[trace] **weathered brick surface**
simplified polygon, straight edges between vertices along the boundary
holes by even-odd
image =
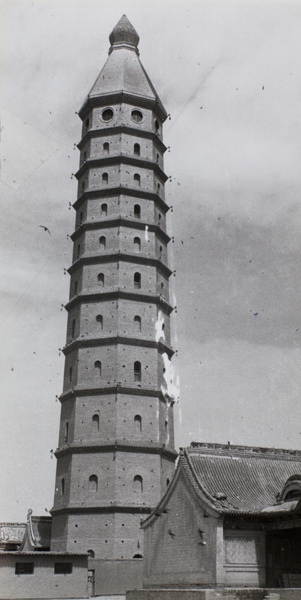
[[[95,561],[127,560],[143,555],[143,534],[139,522],[159,501],[173,475],[175,455],[170,452],[174,444],[172,404],[169,399],[170,387],[169,358],[164,346],[170,347],[170,321],[168,312],[159,299],[169,302],[169,273],[167,269],[166,206],[164,202],[164,177],[158,168],[163,169],[162,125],[154,111],[141,106],[143,118],[139,124],[132,119],[132,110],[138,109],[135,105],[115,103],[112,107],[114,118],[107,123],[101,116],[105,107],[94,107],[84,118],[77,203],[70,289],[70,299],[75,298],[69,307],[65,356],[65,364],[53,523],[53,549],[73,551],[93,551]],[[141,571],[142,563],[132,562],[128,572]],[[130,293],[128,298],[120,298],[121,293]],[[131,128],[133,134],[124,131],[124,127]],[[121,124],[123,129],[114,131]]]

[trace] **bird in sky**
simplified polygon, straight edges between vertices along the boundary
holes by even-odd
[[[49,229],[47,229],[49,228],[43,225],[39,225],[39,227],[44,229],[45,231],[46,232],[47,231],[51,236],[51,233]]]

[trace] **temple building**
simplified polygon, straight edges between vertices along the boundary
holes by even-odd
[[[192,443],[189,447],[181,450],[178,464],[173,481],[158,505],[142,524],[145,534],[145,562],[143,584],[145,588],[217,588],[226,587],[278,588],[301,587],[301,451],[216,444]]]

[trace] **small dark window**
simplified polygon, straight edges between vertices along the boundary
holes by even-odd
[[[155,123],[155,127],[156,133],[158,133],[160,128],[160,126],[158,121],[156,118]]]
[[[143,115],[141,111],[137,110],[132,110],[131,117],[132,115],[132,120],[137,123],[141,122],[143,118]]]
[[[159,155],[157,152],[156,158],[156,162],[160,161],[159,160]]]
[[[96,316],[96,321],[97,321],[99,325],[99,329],[101,329],[102,331],[103,327],[103,316],[99,314],[99,315]]]
[[[170,483],[170,479],[168,477],[166,480],[166,486],[168,487]]]
[[[99,239],[99,241],[100,249],[103,250],[106,248],[106,240],[105,236],[101,236]]]
[[[92,549],[88,549],[90,550],[87,550],[87,553],[89,557],[93,558],[95,557],[95,553]]]
[[[104,275],[103,273],[99,273],[97,277],[98,279],[98,281],[101,287],[104,287]]]
[[[140,144],[136,143],[134,145],[134,154],[138,156],[140,156]]]
[[[83,212],[80,212],[80,224],[82,224],[83,220]]]
[[[74,293],[76,296],[78,289],[78,282],[76,281],[74,285]]]
[[[34,572],[34,562],[16,562],[15,565],[15,574],[20,575],[29,574],[33,574]]]
[[[108,108],[104,110],[103,109],[102,115],[102,119],[105,121],[110,121],[113,117],[114,114],[112,109]]]
[[[134,419],[135,431],[140,433],[142,430],[142,417],[139,415],[135,415]]]
[[[73,566],[71,562],[59,562],[54,564],[54,573],[57,574],[71,574],[72,572],[72,568]]]
[[[65,492],[65,478],[62,478],[61,481],[60,486],[61,484],[60,492],[61,490],[61,495],[63,496]]]
[[[135,361],[134,366],[134,381],[141,381],[141,363],[139,361]]]
[[[108,207],[106,203],[103,203],[101,206],[101,212],[102,216],[107,216],[107,213]]]
[[[75,336],[75,330],[76,322],[74,318],[72,321],[72,331],[71,335],[73,339]]]
[[[134,240],[134,244],[135,250],[140,251],[141,249],[141,241],[139,237],[135,237]]]
[[[137,315],[134,317],[134,321],[135,331],[141,331],[141,317]]]
[[[90,125],[90,121],[88,117],[85,122],[86,129],[87,127],[88,129]]]
[[[134,216],[135,218],[139,218],[140,220],[141,216],[141,208],[139,204],[135,204],[134,207]]]
[[[77,249],[77,259],[79,259],[80,255],[80,251],[81,249],[80,244],[78,244]]]
[[[102,181],[104,184],[108,184],[108,172],[107,174],[106,172],[102,174]]]
[[[157,183],[157,193],[159,193],[160,189],[160,183]]]
[[[85,188],[85,182],[83,179],[82,184],[82,190],[86,189]]]
[[[99,416],[98,414],[94,414],[92,418],[92,428],[94,432],[99,431]]]
[[[69,381],[71,384],[72,380],[73,371],[71,366],[69,369]]]
[[[95,369],[97,369],[99,373],[98,372],[99,376],[101,376],[102,366],[101,361],[95,361],[94,365]]]
[[[98,479],[96,475],[91,475],[89,478],[89,491],[93,492],[97,492],[98,488]]]
[[[103,149],[104,153],[109,154],[109,142],[105,142],[103,145]]]
[[[137,559],[141,559],[144,557],[140,554],[136,554],[132,556],[134,557],[132,558]]]
[[[140,475],[136,475],[134,478],[133,483],[133,488],[135,493],[139,493],[143,492],[143,479]]]
[[[134,288],[136,289],[140,289],[141,287],[141,274],[138,272],[137,271],[134,275]]]
[[[162,291],[164,287],[164,284],[165,283],[161,282],[161,287],[160,285],[161,289]]]
[[[67,443],[69,438],[69,423],[70,422],[66,421],[65,426],[65,443]]]
[[[139,174],[135,173],[134,176],[134,181],[139,187],[141,183],[141,178]]]

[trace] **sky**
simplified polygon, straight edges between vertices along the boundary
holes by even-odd
[[[78,168],[81,125],[77,113],[107,57],[111,31],[124,12],[140,34],[140,57],[170,117],[164,125],[165,173],[172,178],[166,184],[169,232],[175,239],[169,244],[170,265],[177,273],[171,278],[173,313],[173,346],[177,351],[173,361],[181,389],[175,405],[176,448],[198,441],[301,449],[300,290],[301,171],[300,167],[301,135],[301,1],[155,0],[110,0],[0,0],[1,17],[0,166],[1,217],[0,306],[1,333],[0,468],[1,484],[0,521],[24,521],[29,507],[37,514],[47,515],[53,503],[55,463],[51,450],[57,447],[64,358],[59,349],[65,345],[67,315],[62,306],[68,301],[69,275],[63,271],[70,266],[75,212],[71,206],[78,193],[74,174]]]

